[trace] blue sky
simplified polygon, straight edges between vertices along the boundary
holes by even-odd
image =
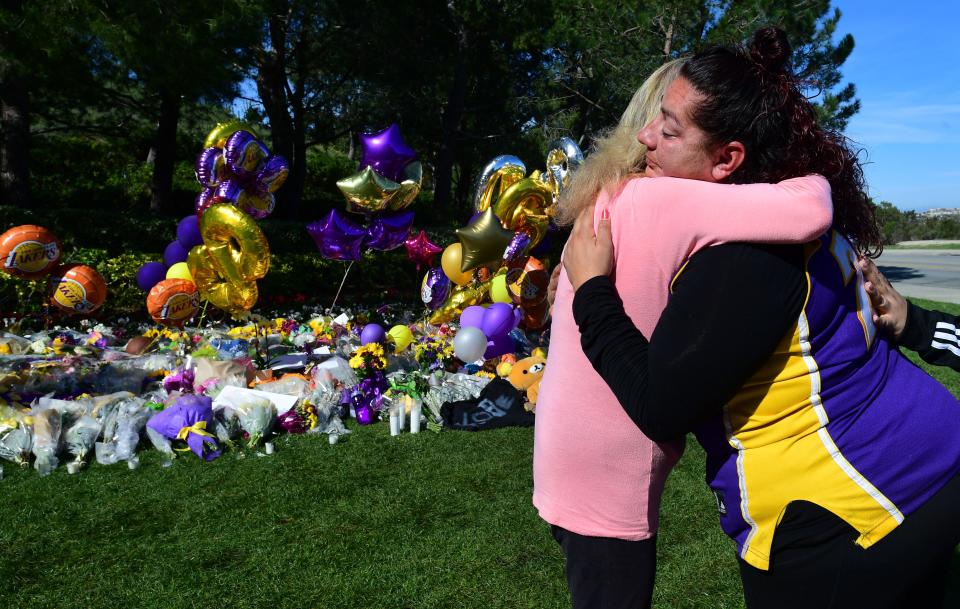
[[[876,201],[887,200],[899,208],[922,210],[935,207],[960,207],[960,32],[956,29],[960,19],[960,0],[897,2],[886,0],[833,0],[842,13],[837,35],[853,34],[856,48],[841,68],[845,82],[854,82],[862,106],[860,112],[852,118],[847,128],[847,135],[866,150],[865,173],[871,195]]]

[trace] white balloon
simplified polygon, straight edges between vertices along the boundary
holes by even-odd
[[[468,363],[481,359],[487,348],[488,339],[481,329],[474,327],[462,327],[457,333],[453,341],[454,352],[457,358]]]

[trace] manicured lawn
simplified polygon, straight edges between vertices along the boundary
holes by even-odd
[[[5,477],[0,486],[0,596],[4,607],[65,609],[257,607],[273,608],[496,608],[569,606],[560,551],[530,504],[533,430],[513,429],[476,433],[449,432],[389,437],[387,424],[362,428],[332,447],[324,436],[283,437],[269,458],[233,453],[207,465],[189,456],[164,469],[152,451],[144,451],[140,470],[97,466],[72,477],[61,467],[47,479],[4,463]],[[703,454],[693,442],[669,480],[662,510],[656,606],[664,608],[739,608],[742,600],[732,547],[718,529],[713,500],[703,484]],[[960,396],[960,373],[934,369],[934,375]],[[960,313],[960,306],[918,301],[925,305]],[[960,563],[953,570],[952,590],[960,592]]]

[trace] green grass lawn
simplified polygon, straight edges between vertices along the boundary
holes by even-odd
[[[532,429],[509,429],[479,433],[451,432],[389,437],[387,424],[361,428],[332,447],[324,436],[281,437],[271,457],[227,455],[208,465],[190,455],[163,469],[155,452],[144,451],[140,470],[97,466],[72,477],[61,467],[47,479],[4,463],[5,477],[0,486],[0,599],[4,608],[199,608],[222,607],[311,608],[458,608],[569,607],[561,552],[531,505]],[[712,498],[703,484],[703,453],[693,442],[669,480],[663,503],[655,606],[662,608],[737,608],[743,606],[732,546],[720,532]],[[960,375],[950,370],[933,370],[934,375],[960,396]],[[956,565],[950,594],[960,603],[960,564]],[[918,302],[960,314],[960,306]]]

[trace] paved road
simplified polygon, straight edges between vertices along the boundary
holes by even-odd
[[[912,249],[885,250],[877,261],[877,265],[898,291],[905,295],[933,300],[960,304],[960,250],[954,249],[935,250],[931,249],[913,250]]]

